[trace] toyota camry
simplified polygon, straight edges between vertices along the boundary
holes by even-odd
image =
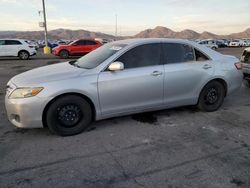
[[[64,136],[77,134],[83,131],[94,121],[112,117],[189,105],[196,105],[200,110],[208,112],[215,111],[220,108],[223,103],[225,97],[236,91],[241,87],[243,76],[241,69],[241,64],[236,57],[223,55],[215,51],[191,41],[174,39],[130,39],[109,43],[99,48],[77,60],[53,65],[46,66],[25,72],[14,77],[8,82],[5,100],[8,118],[13,125],[22,128],[34,128],[47,127],[54,133]]]

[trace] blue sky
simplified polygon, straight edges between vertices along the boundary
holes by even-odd
[[[80,29],[103,32],[111,34],[115,33],[115,15],[118,14],[118,34],[123,35],[132,35],[148,28],[153,28],[157,26],[164,26],[172,29],[178,31],[185,29],[192,29],[199,32],[207,31],[222,34],[227,34],[242,31],[250,27],[250,0],[158,0],[152,1],[148,0],[45,0],[47,9],[48,30],[59,28]],[[42,0],[0,0],[0,30],[42,30],[38,26],[38,22],[42,20],[42,16],[39,16],[38,11],[42,9]]]

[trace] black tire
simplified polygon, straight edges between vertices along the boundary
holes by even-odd
[[[49,107],[46,114],[46,122],[50,131],[59,135],[64,136],[69,136],[78,134],[82,132],[88,127],[92,120],[92,112],[90,104],[85,100],[82,97],[74,95],[67,95],[59,98],[54,101]]]
[[[212,50],[216,50],[217,48],[216,47],[212,47]]]
[[[30,56],[29,52],[28,52],[24,50],[23,50],[19,52],[18,55],[19,59],[24,60],[28,60]]]
[[[245,86],[250,88],[250,80],[244,80],[244,82]]]
[[[62,50],[61,52],[60,50],[59,56],[63,59],[67,59],[69,56],[69,52],[66,50]]]
[[[209,82],[202,90],[200,94],[199,100],[197,106],[201,111],[211,112],[215,111],[219,109],[223,103],[226,94],[226,90],[222,83],[221,83],[217,81],[211,81],[213,82]]]

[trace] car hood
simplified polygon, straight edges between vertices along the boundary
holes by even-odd
[[[38,86],[43,83],[67,79],[79,76],[83,72],[87,71],[86,69],[78,68],[74,66],[73,66],[68,62],[64,63],[59,63],[54,65],[50,65],[34,69],[20,74],[12,78],[10,81],[19,87]]]

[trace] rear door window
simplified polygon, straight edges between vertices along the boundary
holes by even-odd
[[[144,67],[159,65],[161,64],[161,44],[159,43],[154,43],[152,44],[146,44],[138,46],[130,50],[118,58],[116,61],[119,61],[123,63],[125,69],[133,68]]]
[[[190,62],[195,60],[194,50],[192,46],[186,44],[174,43],[164,43],[163,46],[163,59],[165,64],[181,63]]]
[[[96,45],[97,43],[95,41],[87,40],[85,41],[86,45]]]
[[[5,40],[0,40],[0,45],[5,45]]]
[[[86,45],[85,40],[80,40],[75,43],[76,44],[81,46]]]
[[[5,43],[5,45],[21,45],[23,44],[19,41],[15,40],[6,40]]]

